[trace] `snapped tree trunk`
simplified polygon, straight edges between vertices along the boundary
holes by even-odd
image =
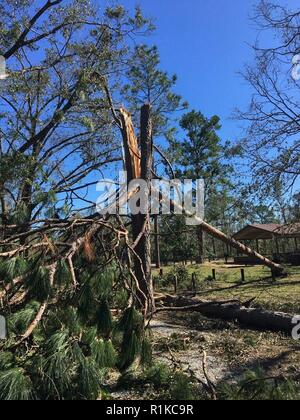
[[[152,154],[152,144],[151,109],[149,105],[145,105],[141,111],[141,153],[140,153],[130,114],[124,109],[120,110],[122,126],[121,131],[122,132],[128,181],[142,177],[148,183],[150,184],[153,152]],[[150,223],[149,214],[144,218],[139,215],[133,218],[133,225],[134,237],[137,239],[143,231],[142,237],[137,250],[140,262],[136,262],[136,272],[140,284],[140,288],[154,307],[153,288],[151,273],[151,252],[150,229]],[[284,267],[266,258],[250,248],[233,239],[196,216],[195,218],[199,223],[203,231],[217,239],[222,241],[243,254],[253,256],[262,262],[262,264],[270,268],[275,275],[280,275],[284,273]],[[186,213],[184,208],[171,201],[172,205],[179,210],[188,216],[194,216]],[[161,197],[161,200],[169,202],[171,197]]]
[[[139,300],[144,308],[150,308],[154,309],[153,286],[151,267],[151,233],[149,192],[151,184],[153,152],[152,135],[151,106],[147,104],[141,108],[141,131],[140,138],[141,150],[139,151],[137,140],[134,131],[130,114],[126,111],[121,109],[122,131],[125,155],[128,182],[140,178],[146,182],[148,189],[142,192],[145,196],[143,201],[148,203],[144,212],[132,215],[133,231],[133,238],[136,245],[135,251],[137,255],[135,256],[134,261],[135,274],[138,280],[140,291],[137,291]]]

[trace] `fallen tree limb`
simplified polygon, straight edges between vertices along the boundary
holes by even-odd
[[[41,304],[39,310],[34,319],[29,326],[25,332],[17,343],[15,343],[13,347],[17,347],[25,341],[31,336],[38,325],[42,319],[45,312],[48,306],[48,298],[43,302]],[[54,279],[57,267],[57,261],[50,266],[48,267],[49,273],[49,282],[51,286],[52,287],[54,283]]]
[[[228,236],[216,228],[212,226],[204,221],[203,220],[201,225],[204,231],[210,235],[237,250],[241,253],[249,256],[254,257],[258,260],[264,265],[270,268],[275,276],[279,276],[286,275],[285,268],[281,265],[276,263],[260,254],[254,250],[250,248],[239,242],[233,238]]]
[[[237,321],[241,324],[249,327],[253,327],[260,330],[268,330],[282,332],[291,335],[292,331],[295,326],[293,322],[295,315],[279,312],[274,312],[258,308],[248,308],[237,301],[214,302],[204,301],[200,301],[196,299],[181,297],[175,297],[167,295],[165,299],[166,303],[171,306],[158,308],[155,313],[171,311],[191,311],[198,312],[205,316],[212,318],[218,318],[230,321]]]
[[[207,354],[205,350],[203,350],[203,356],[202,367],[205,378],[206,379],[208,388],[214,401],[217,401],[218,398],[217,397],[216,387],[215,385],[210,378],[208,374],[207,365]]]

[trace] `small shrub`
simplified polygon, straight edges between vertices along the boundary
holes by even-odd
[[[150,383],[154,385],[155,388],[159,388],[167,386],[170,382],[172,377],[172,373],[171,369],[167,366],[163,364],[157,364],[155,365],[154,365],[145,372],[145,374],[144,378],[146,383]]]
[[[190,400],[194,400],[196,397],[196,390],[194,385],[191,381],[191,378],[190,378],[186,375],[182,373],[176,373],[173,379],[172,384],[170,391],[170,396],[172,400],[186,401]]]
[[[191,277],[187,268],[183,265],[178,265],[180,266],[175,266],[167,275],[163,277],[160,281],[163,287],[173,287],[174,285],[174,279],[176,276],[178,280],[178,284],[179,288],[184,289],[190,288],[191,284]]]

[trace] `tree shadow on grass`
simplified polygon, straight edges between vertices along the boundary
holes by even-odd
[[[224,376],[221,381],[214,385],[220,389],[224,385],[232,383],[236,383],[243,379],[245,375],[248,371],[255,372],[259,370],[264,372],[266,378],[279,378],[290,379],[294,381],[299,381],[300,377],[300,372],[295,368],[295,372],[287,372],[284,368],[290,362],[290,358],[295,352],[300,353],[300,346],[296,346],[282,352],[278,355],[274,357],[259,357],[239,367],[234,367],[228,375]]]

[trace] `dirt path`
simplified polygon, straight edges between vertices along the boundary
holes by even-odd
[[[206,372],[211,382],[215,385],[234,383],[242,379],[247,371],[256,371],[261,368],[267,376],[297,377],[299,375],[300,343],[293,340],[281,334],[243,329],[238,325],[224,321],[210,320],[198,314],[176,313],[162,313],[151,322],[152,338],[154,345],[154,362],[164,364],[173,369],[191,374],[203,383],[207,384],[207,379],[203,369],[203,350],[206,354]],[[143,386],[131,390],[119,388],[111,393],[113,399],[155,399],[155,395]]]
[[[209,333],[204,333],[191,329],[187,329],[181,325],[168,323],[167,319],[160,319],[151,321],[151,326],[155,342],[156,342],[154,356],[156,360],[171,366],[176,365],[183,370],[193,372],[196,378],[205,383],[206,379],[203,369],[203,360],[206,344],[210,339]],[[212,382],[217,383],[232,375],[227,366],[220,357],[208,354],[206,360],[206,370]]]

